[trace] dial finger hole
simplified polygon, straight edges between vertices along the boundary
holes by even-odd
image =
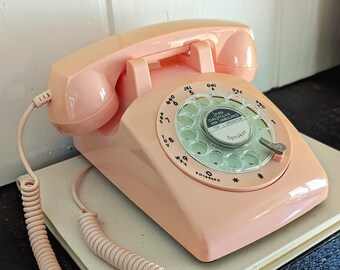
[[[238,172],[242,169],[243,165],[243,163],[240,157],[236,156],[238,155],[230,154],[232,155],[228,156],[226,160],[229,168],[230,168],[231,171]]]
[[[244,154],[244,159],[248,165],[248,166],[253,167],[254,167],[258,166],[260,162],[259,158],[255,152],[254,152],[249,151]]]
[[[246,108],[246,110],[245,110],[248,115],[252,117],[257,117],[259,116],[259,112],[258,108],[255,107],[251,105],[247,105]]]
[[[180,137],[185,139],[185,140],[189,141],[193,140],[197,138],[197,131],[189,128],[185,128],[181,130],[179,136],[180,134]]]
[[[199,155],[206,154],[206,153],[208,149],[207,145],[202,141],[200,141],[193,143],[191,146],[191,148],[194,153]]]
[[[239,108],[243,107],[244,103],[244,102],[243,98],[237,95],[233,95],[229,97],[230,104],[234,107]]]
[[[223,162],[223,153],[219,151],[215,150],[212,150],[208,155],[208,160],[211,164],[218,165],[222,164]]]
[[[270,129],[270,127],[268,123],[262,118],[258,118],[260,119],[255,120],[255,124],[257,128],[257,129],[262,130],[266,130]]]
[[[222,104],[226,103],[226,101],[225,97],[220,95],[214,94],[212,95],[212,99],[215,103]]]
[[[181,109],[185,112],[191,115],[195,115],[199,112],[199,108],[194,104],[193,103],[189,103],[185,105],[183,105],[185,106]]]
[[[196,103],[202,106],[206,106],[210,105],[210,100],[206,97],[202,96],[198,96],[196,99]]]
[[[179,115],[177,116],[177,120],[181,123],[186,126],[190,126],[194,123],[194,119],[188,115],[184,114]]]

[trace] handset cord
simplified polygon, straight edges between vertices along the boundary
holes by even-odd
[[[19,185],[23,203],[25,220],[32,249],[40,270],[50,270],[61,269],[52,248],[48,238],[42,210],[40,190],[40,181],[38,177],[31,168],[24,153],[22,140],[24,128],[28,118],[35,108],[37,108],[51,101],[52,97],[50,89],[32,99],[32,103],[24,113],[20,121],[18,129],[18,148],[21,159],[25,168],[32,179],[26,179],[19,181]],[[103,232],[97,220],[97,214],[90,211],[85,206],[78,197],[77,190],[81,177],[93,166],[89,164],[75,179],[72,186],[72,193],[74,200],[80,209],[80,215],[79,222],[82,234],[89,248],[97,255],[119,270],[163,270],[165,269],[131,252],[107,238]]]
[[[72,193],[74,200],[80,209],[80,213],[79,222],[82,234],[89,248],[97,255],[118,269],[125,270],[163,270],[165,269],[133,253],[112,241],[104,234],[98,222],[97,217],[98,215],[87,208],[78,197],[77,190],[82,177],[92,166],[91,164],[86,166],[84,170],[80,172],[73,182],[72,189]]]

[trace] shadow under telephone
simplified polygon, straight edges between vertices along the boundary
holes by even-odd
[[[229,22],[209,20],[189,20],[153,25],[105,39],[78,51],[54,64],[50,75],[49,90],[37,103],[48,102],[48,118],[58,130],[65,134],[73,136],[75,147],[100,171],[130,199],[199,260],[207,262],[217,259],[257,240],[285,225],[311,209],[326,198],[328,189],[327,177],[319,162],[288,119],[259,91],[248,82],[254,78],[257,66],[255,48],[252,31],[245,25]],[[111,262],[115,266],[126,270],[127,260],[124,267]]]

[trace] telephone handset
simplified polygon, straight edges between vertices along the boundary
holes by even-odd
[[[128,197],[198,259],[202,261],[211,261],[230,253],[278,229],[314,207],[326,198],[328,189],[327,178],[321,166],[300,135],[284,115],[259,91],[248,82],[254,78],[257,66],[252,30],[241,24],[210,20],[190,20],[165,23],[146,27],[111,37],[80,50],[53,65],[49,82],[53,98],[48,107],[48,118],[63,134],[73,135],[76,148]]]
[[[119,106],[119,101],[130,103],[138,96],[152,88],[148,65],[172,56],[181,55],[182,61],[186,60],[185,54],[190,52],[202,54],[194,57],[190,63],[204,72],[219,70],[230,74],[234,74],[249,81],[253,79],[256,69],[256,56],[251,30],[244,26],[239,24],[226,23],[222,21],[193,20],[159,24],[111,37],[78,51],[53,65],[50,76],[49,85],[52,90],[55,101],[49,105],[48,119],[63,133],[73,135],[80,134],[95,130],[112,118]],[[124,91],[117,90],[117,80],[126,69],[131,82],[131,89]],[[119,98],[116,92],[120,92]]]

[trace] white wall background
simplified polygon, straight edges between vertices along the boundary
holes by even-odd
[[[196,18],[209,18],[233,20],[247,24],[252,27],[256,39],[259,67],[254,84],[263,91],[290,83],[334,66],[340,64],[340,2],[336,0],[242,0],[238,1],[226,0],[142,0],[78,0],[62,1],[40,0],[31,1],[11,0],[0,0],[0,121],[1,125],[0,150],[0,185],[14,181],[16,177],[24,173],[18,154],[16,140],[17,126],[21,116],[33,97],[46,89],[50,67],[54,62],[73,51],[112,34],[121,32],[145,25],[172,20]],[[44,108],[34,113],[28,124],[24,139],[25,149],[34,169],[42,167],[67,158],[75,154],[71,139],[60,135],[47,121]]]

